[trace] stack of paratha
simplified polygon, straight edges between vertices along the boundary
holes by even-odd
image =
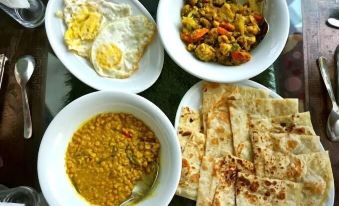
[[[271,99],[266,91],[249,87],[226,84],[204,83],[202,90],[202,104],[201,111],[195,111],[188,107],[183,107],[178,129],[178,137],[181,145],[183,162],[181,179],[177,191],[178,195],[197,201],[197,206],[266,205],[324,205],[329,198],[329,194],[333,187],[333,177],[328,152],[322,150],[319,138],[314,132],[309,113],[298,113],[298,99]]]

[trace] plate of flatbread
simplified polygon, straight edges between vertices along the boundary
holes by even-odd
[[[182,152],[182,168],[181,179],[175,194],[195,201],[198,206],[286,205],[307,206],[315,205],[332,206],[334,202],[334,183],[332,170],[328,152],[323,147],[313,128],[309,112],[299,112],[298,99],[284,99],[273,91],[253,81],[248,80],[232,84],[224,84],[201,81],[194,85],[187,91],[179,105],[175,121],[175,125]]]

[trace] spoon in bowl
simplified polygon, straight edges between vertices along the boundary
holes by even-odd
[[[324,83],[329,95],[330,99],[332,103],[332,109],[329,115],[327,122],[326,130],[329,140],[335,142],[339,142],[339,108],[336,102],[328,72],[327,61],[326,63],[326,58],[322,57],[318,57],[318,63],[319,67]]]
[[[137,182],[132,191],[132,194],[123,202],[118,206],[124,206],[133,205],[135,204],[147,195],[153,187],[157,178],[159,170],[159,166],[158,163],[154,163],[153,165],[152,163],[151,171],[147,174],[142,177],[142,179]]]
[[[257,37],[258,41],[259,41],[263,40],[267,33],[268,33],[269,29],[269,25],[265,16],[266,16],[268,9],[266,1],[268,0],[258,0],[256,1],[261,1],[259,6],[260,14],[262,17],[263,18],[261,22],[257,22],[261,25],[259,25],[260,29],[260,32]],[[237,5],[238,4],[242,4],[242,5],[248,2],[247,0],[236,0]]]
[[[31,117],[28,100],[26,90],[26,85],[33,73],[35,66],[35,61],[33,57],[29,55],[21,57],[17,62],[16,62],[14,71],[16,80],[20,86],[21,88],[22,97],[23,105],[24,125],[24,137],[25,139],[29,139],[32,135],[32,126]]]

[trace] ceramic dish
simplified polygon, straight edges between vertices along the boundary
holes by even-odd
[[[205,81],[200,81],[194,85],[186,92],[181,101],[179,105],[176,113],[175,122],[175,129],[177,130],[179,123],[180,116],[182,108],[186,106],[188,106],[193,109],[196,110],[200,110],[201,108],[202,96],[201,90],[202,92],[202,86],[204,82]],[[273,91],[262,85],[253,81],[249,80],[238,82],[234,84],[245,86],[261,89],[266,90],[271,98],[282,99],[282,97]],[[328,206],[333,206],[334,202],[335,193],[335,189],[334,186],[331,192],[330,191],[330,196],[328,200],[325,205]],[[325,150],[322,144],[321,143],[321,147],[324,152]]]
[[[202,79],[214,82],[222,82],[224,83],[245,80],[257,75],[266,69],[275,61],[282,51],[285,45],[289,31],[289,14],[287,4],[285,0],[267,1],[267,13],[266,17],[270,27],[269,31],[261,42],[251,52],[252,58],[249,62],[236,66],[226,66],[214,63],[207,63],[199,60],[186,50],[185,44],[183,42],[180,38],[181,19],[180,12],[184,4],[184,0],[160,0],[158,7],[157,14],[158,30],[165,48],[170,57],[182,68],[189,73]]]
[[[192,108],[192,109],[199,110],[201,109],[202,96],[201,92],[204,81],[200,81],[194,85],[186,92],[181,101],[179,105],[176,113],[175,122],[175,128],[177,129],[179,122],[180,114],[183,107],[188,106]],[[273,98],[282,99],[282,97],[276,93],[264,86],[260,84],[250,80],[245,80],[240,82],[234,83],[240,85],[245,86],[262,89],[268,91],[269,95]]]
[[[153,131],[158,138],[161,146],[160,155],[160,166],[159,175],[153,188],[150,195],[139,203],[138,206],[163,205],[168,205],[174,195],[177,186],[179,181],[181,169],[181,156],[180,147],[173,126],[164,113],[152,103],[142,97],[133,94],[117,92],[101,91],[83,96],[66,106],[53,120],[48,127],[43,137],[40,147],[38,157],[38,175],[40,184],[43,194],[50,206],[60,206],[69,205],[76,206],[91,205],[77,193],[67,175],[65,167],[65,155],[68,144],[73,134],[83,122],[89,119],[99,113],[106,112],[120,112],[129,113],[141,120]]]
[[[47,6],[45,20],[45,25],[48,39],[56,55],[71,73],[86,84],[98,90],[111,90],[138,93],[150,87],[157,79],[162,71],[164,56],[163,46],[157,33],[151,44],[147,48],[139,64],[139,68],[133,75],[126,79],[115,79],[103,77],[98,75],[89,61],[82,57],[76,55],[68,50],[64,42],[64,33],[66,29],[65,25],[62,19],[56,16],[56,11],[62,11],[64,5],[63,0],[50,0]],[[143,14],[155,23],[152,17],[139,1],[135,0],[122,0],[120,1],[111,1],[117,3],[125,3],[131,5],[133,15]]]

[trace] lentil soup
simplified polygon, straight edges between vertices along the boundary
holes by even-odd
[[[151,172],[151,168],[154,163],[158,164],[160,144],[154,133],[140,120],[130,114],[122,113],[102,113],[92,118],[79,128],[74,134],[68,146],[66,154],[66,171],[77,192],[92,204],[106,206],[114,206],[118,205],[131,195],[132,190],[136,182],[141,179],[144,174]]]

